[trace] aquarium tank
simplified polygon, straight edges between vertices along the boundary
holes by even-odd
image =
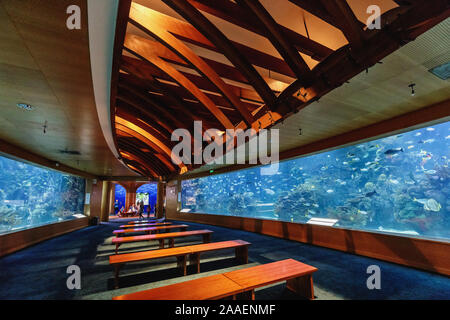
[[[146,204],[150,204],[151,208],[151,213],[154,213],[157,199],[157,184],[155,183],[148,183],[150,184],[145,184],[139,187],[136,192],[136,198],[144,200],[148,199],[148,202],[144,202],[144,212],[148,211],[147,210],[148,205]]]
[[[181,207],[183,212],[204,213],[275,220],[299,223],[311,223],[343,228],[398,234],[408,236],[438,239],[448,241],[450,237],[450,171],[449,167],[450,133],[450,122],[444,123],[364,143],[317,154],[280,162],[278,172],[273,175],[261,175],[261,166],[229,173],[182,181]]]
[[[120,184],[116,184],[115,187],[115,202],[117,202],[118,206],[117,212],[118,211],[123,207],[126,209],[125,207],[126,199],[126,189],[122,186]]]
[[[0,156],[0,234],[8,233],[52,223],[79,218],[84,216],[85,185],[85,179],[75,176],[48,169],[43,168]]]

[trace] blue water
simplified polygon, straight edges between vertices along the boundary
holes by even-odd
[[[151,213],[154,213],[155,211],[156,202],[157,198],[157,184],[155,183],[150,183],[152,184],[147,184],[140,186],[137,190],[137,195],[140,193],[144,193],[148,194],[148,197],[149,203],[151,207]],[[145,205],[144,208],[144,212],[147,212],[147,205]]]
[[[450,170],[448,166],[450,157],[450,122],[440,124],[348,147],[301,158],[284,161],[279,164],[279,170],[275,175],[265,176],[260,174],[260,168],[253,168],[230,173],[182,181],[182,210],[191,212],[260,218],[302,223],[311,222],[311,219],[324,218],[336,227],[394,233],[429,238],[450,239]]]
[[[118,210],[117,211],[121,209],[123,207],[125,207],[126,196],[126,191],[124,187],[118,184],[116,184],[115,187],[115,202],[116,202],[118,206]],[[127,208],[123,208],[125,209]]]
[[[0,234],[71,219],[75,219],[84,213],[85,186],[85,179],[56,171],[45,169],[0,156]]]

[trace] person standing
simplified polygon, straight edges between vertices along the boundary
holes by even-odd
[[[144,205],[143,200],[139,200],[141,201],[138,201],[138,209],[139,219],[144,218],[143,214],[144,210]]]
[[[151,208],[151,204],[149,203],[147,207],[147,218],[150,218]]]
[[[118,200],[115,200],[114,209],[115,215],[117,215],[119,211],[119,205]]]

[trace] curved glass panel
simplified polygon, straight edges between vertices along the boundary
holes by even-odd
[[[182,211],[260,218],[302,223],[312,223],[347,228],[409,235],[431,238],[450,239],[450,171],[449,167],[450,149],[450,122],[441,124],[365,143],[305,157],[280,162],[278,173],[270,176],[260,174],[260,167],[218,175],[182,181]]]
[[[0,234],[31,228],[46,224],[68,220],[83,217],[84,210],[85,190],[85,179],[55,171],[31,165],[0,156]]]

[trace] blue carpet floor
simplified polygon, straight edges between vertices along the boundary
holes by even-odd
[[[249,265],[239,265],[234,259],[234,250],[226,250],[202,255],[201,274],[196,274],[188,267],[188,276],[183,277],[176,267],[176,260],[171,258],[125,265],[121,272],[120,289],[114,289],[113,268],[109,265],[108,258],[114,251],[114,247],[111,243],[112,233],[123,221],[117,221],[89,227],[49,240],[4,257],[0,259],[0,299],[110,299],[114,296],[228,271],[288,258],[292,258],[314,266],[319,269],[314,275],[315,297],[320,300],[339,299],[450,299],[450,279],[447,277],[373,259],[300,243],[242,231],[190,223],[189,230],[202,229],[213,230],[212,241],[219,241],[239,239],[249,241]],[[276,284],[256,291],[256,299],[299,299],[287,290],[284,284]],[[381,270],[381,290],[368,290],[366,283],[368,276],[366,270],[369,265],[378,265]],[[78,265],[81,270],[81,290],[68,290],[66,283],[67,279],[70,275],[66,272],[69,265]],[[121,252],[130,252],[157,249],[157,242],[130,243],[121,247]],[[201,242],[198,236],[175,240],[175,246],[194,244]]]

